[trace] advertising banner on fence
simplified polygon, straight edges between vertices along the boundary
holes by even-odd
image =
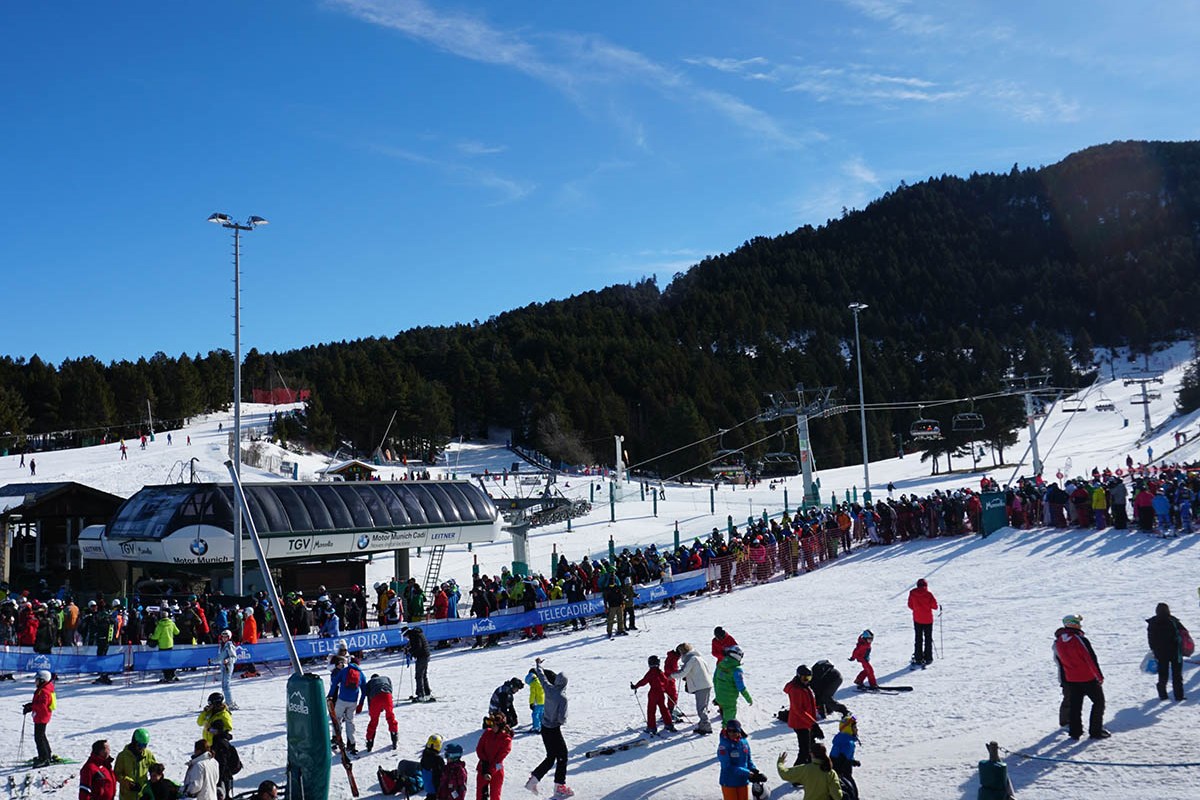
[[[206,667],[217,660],[217,645],[181,645],[167,650],[144,647],[127,647],[116,649],[103,657],[95,656],[95,647],[57,648],[49,655],[34,654],[30,648],[5,647],[0,652],[0,672],[31,672],[45,668],[59,674],[121,672],[128,663],[135,672]],[[596,596],[577,603],[553,601],[528,612],[518,609],[508,609],[486,618],[445,619],[419,623],[430,642],[501,633],[533,626],[563,622],[604,613],[603,600]],[[336,651],[338,643],[344,641],[351,652],[398,647],[405,643],[400,625],[346,632],[338,638],[296,637],[295,644],[300,658],[325,660]],[[643,585],[636,588],[638,605],[646,605],[703,589],[707,582],[705,569],[676,575],[660,584]],[[289,657],[283,640],[273,639],[253,645],[242,645],[237,648],[239,662],[287,661]]]

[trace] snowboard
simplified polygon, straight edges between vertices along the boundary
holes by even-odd
[[[864,686],[859,687],[859,691],[875,693],[893,693],[908,692],[913,690],[913,686],[891,685],[879,685],[875,687]]]

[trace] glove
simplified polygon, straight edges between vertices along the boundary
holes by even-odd
[[[28,702],[23,705],[23,714],[28,714],[32,712],[33,706],[32,702]]]
[[[856,660],[852,657],[851,657],[846,660],[853,662],[854,661]]]
[[[630,686],[631,690],[636,691],[638,687],[637,687],[636,683],[632,682],[631,681]]]
[[[493,765],[491,763],[484,761],[480,761],[481,779],[490,780],[490,775],[493,769]]]
[[[857,760],[852,760],[852,762],[851,762],[853,766],[857,767],[861,766],[861,762]]]
[[[761,783],[766,781],[766,776],[756,769],[751,772],[750,777],[750,781],[753,783]]]

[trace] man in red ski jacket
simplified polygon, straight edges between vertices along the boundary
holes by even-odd
[[[80,770],[79,800],[114,800],[117,784],[112,768],[113,761],[110,755],[110,749],[107,740],[99,740],[93,743],[91,755]]]
[[[714,629],[714,634],[711,645],[711,653],[718,663],[723,657],[727,648],[737,645],[737,641],[721,627],[719,626]]]
[[[917,581],[916,588],[910,591],[908,599],[908,606],[912,611],[914,626],[914,653],[912,659],[913,664],[931,664],[933,659],[932,637],[933,627],[933,611],[939,608],[937,600],[928,589],[927,582],[923,577]]]
[[[1068,711],[1068,731],[1070,738],[1078,740],[1082,735],[1082,707],[1084,697],[1091,698],[1092,704],[1089,725],[1089,736],[1093,739],[1105,739],[1111,735],[1103,726],[1105,700],[1102,685],[1104,679],[1092,646],[1081,629],[1082,616],[1078,615],[1068,615],[1063,618],[1063,626],[1056,631],[1053,650],[1060,669],[1060,676],[1067,695]]]

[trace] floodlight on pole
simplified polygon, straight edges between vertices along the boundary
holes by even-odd
[[[234,231],[234,388],[234,451],[232,459],[236,473],[240,479],[241,383],[240,296],[240,233],[268,224],[266,219],[256,216],[250,216],[245,223],[239,223],[227,214],[218,212],[210,215],[208,221]],[[242,522],[243,518],[242,497],[240,491],[234,491],[234,558],[233,593],[242,596],[244,589],[242,547]]]
[[[863,374],[859,328],[859,313],[869,307],[866,303],[853,302],[848,307],[854,314],[855,337],[856,343],[856,356],[860,401],[860,420],[864,478],[864,503],[868,503],[870,499],[869,459],[865,409]]]

